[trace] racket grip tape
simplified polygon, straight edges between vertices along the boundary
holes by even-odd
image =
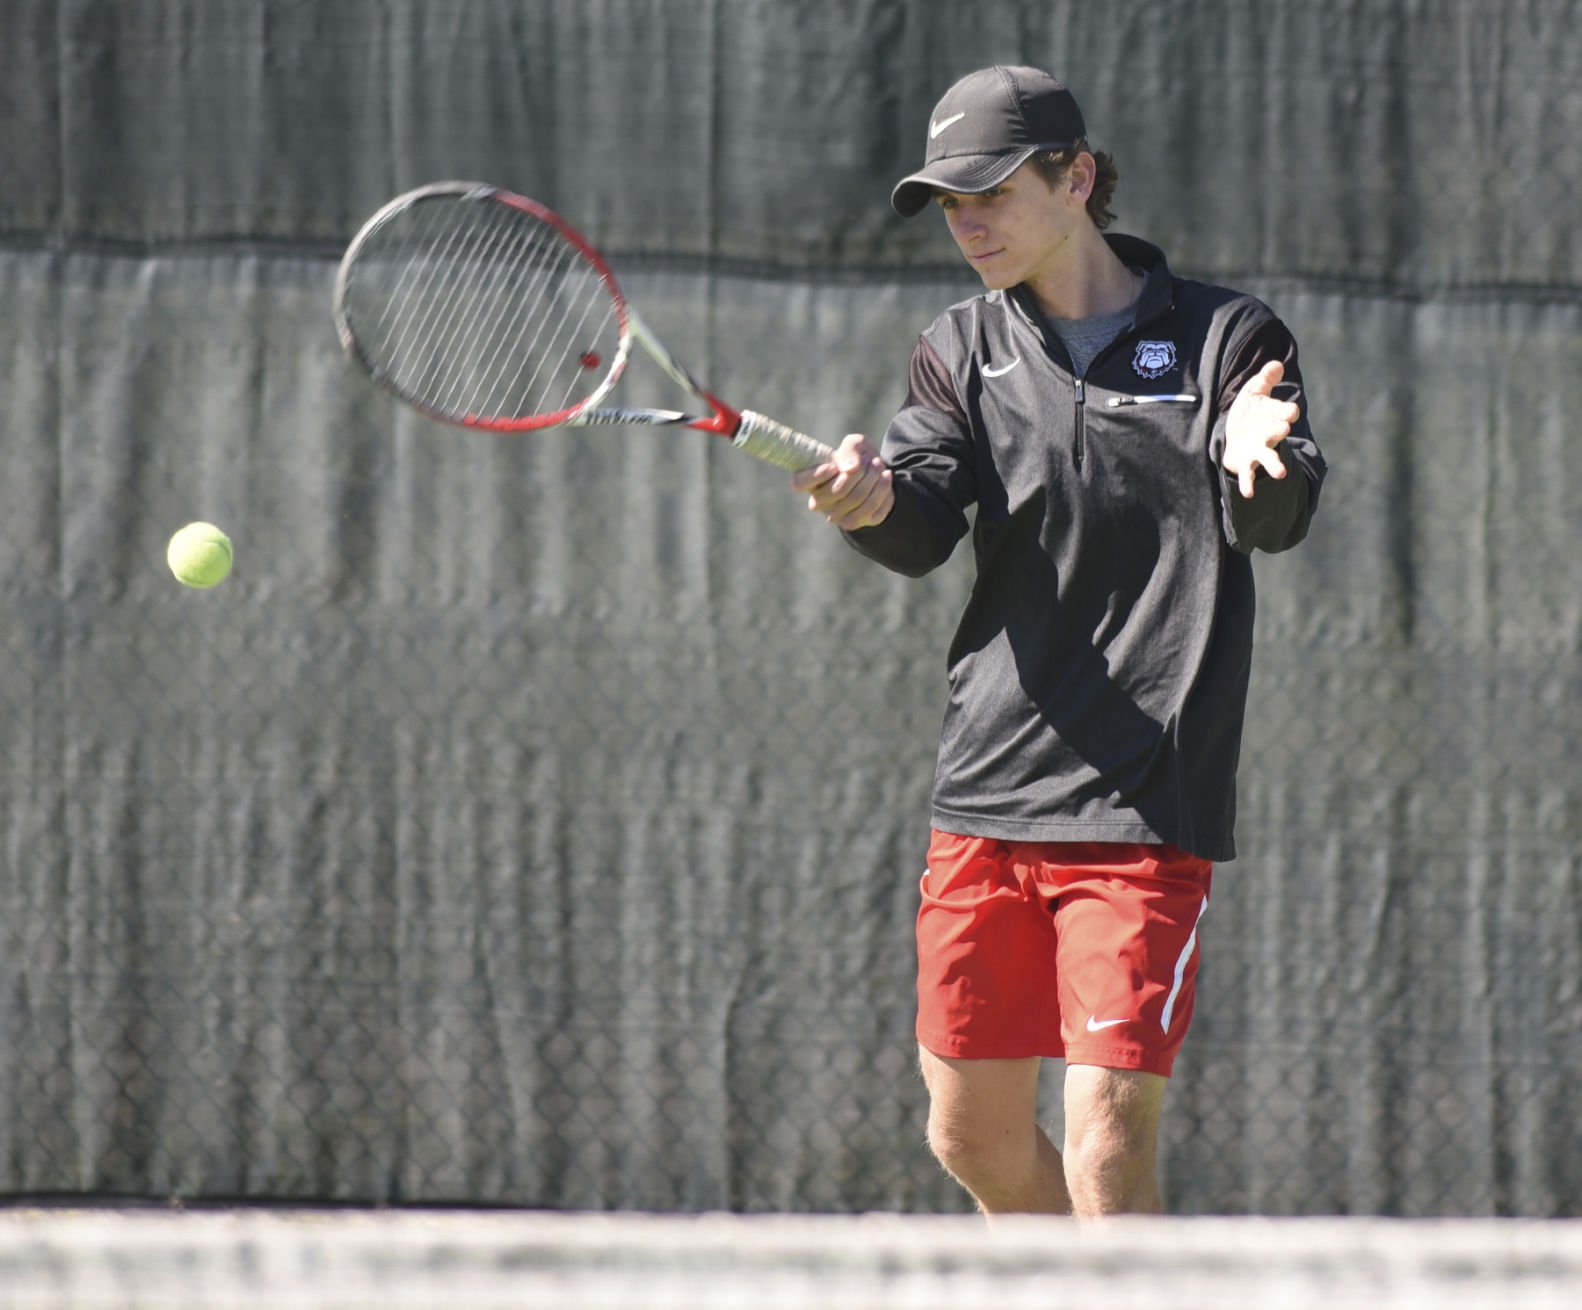
[[[741,422],[733,438],[733,444],[747,453],[789,471],[796,472],[829,460],[834,452],[829,446],[774,420],[750,411],[741,411]]]

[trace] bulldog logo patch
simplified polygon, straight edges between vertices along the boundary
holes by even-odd
[[[1174,370],[1178,362],[1175,344],[1169,341],[1145,340],[1137,345],[1133,361],[1134,370],[1141,378],[1156,379]]]

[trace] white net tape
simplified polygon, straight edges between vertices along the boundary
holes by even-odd
[[[1170,1310],[1410,1308],[1425,1310],[1556,1310],[1582,1307],[1582,1222],[1190,1219],[1120,1220],[1080,1227],[1067,1220],[1020,1219],[988,1226],[970,1217],[670,1217],[451,1212],[110,1212],[12,1211],[0,1217],[0,1305],[7,1310],[224,1310],[267,1306],[279,1310],[505,1310],[790,1310],[1019,1310],[1023,1307]]]

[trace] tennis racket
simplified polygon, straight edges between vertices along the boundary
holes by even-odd
[[[630,307],[603,256],[564,219],[534,200],[482,183],[442,182],[415,189],[388,202],[364,224],[340,261],[333,308],[339,337],[349,356],[378,384],[410,406],[441,422],[503,432],[602,424],[680,425],[727,437],[740,449],[785,469],[800,470],[830,459],[830,447],[762,415],[736,409],[706,390],[675,360]],[[659,409],[600,407],[626,368],[635,341],[674,381],[708,406],[706,415]]]

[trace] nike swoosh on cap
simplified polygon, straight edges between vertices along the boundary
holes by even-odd
[[[966,116],[966,111],[962,111],[938,122],[931,121],[929,129],[930,139],[937,138],[941,133],[952,125]]]

